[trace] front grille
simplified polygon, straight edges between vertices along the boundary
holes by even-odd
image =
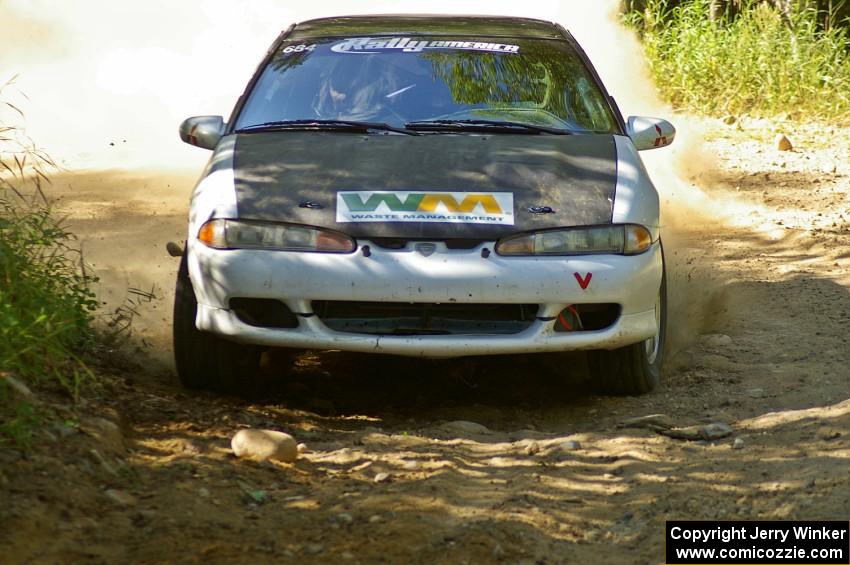
[[[313,301],[312,306],[315,313],[329,329],[341,332],[375,335],[470,335],[515,334],[527,329],[534,321],[538,311],[538,304],[458,304],[370,302],[330,301]]]
[[[473,249],[477,247],[483,243],[483,241],[478,239],[459,239],[448,239],[444,241],[448,249]]]
[[[593,331],[598,331],[606,329],[613,325],[620,317],[621,308],[619,304],[607,303],[599,304],[575,304],[561,312],[555,322],[554,328],[556,332]]]
[[[375,245],[384,249],[395,250],[404,249],[408,241],[404,239],[394,238],[370,238],[370,242]]]
[[[436,242],[439,240],[421,240],[398,238],[383,238],[378,237],[370,239],[371,243],[381,248],[389,250],[398,250],[405,249],[409,243],[415,243],[419,241]],[[484,240],[478,239],[473,239],[454,238],[442,240],[445,244],[447,249],[458,250],[464,250],[473,249],[484,243]]]
[[[294,313],[282,301],[271,299],[247,298],[231,298],[229,302],[230,307],[236,314],[240,321],[251,326],[284,329],[299,327],[298,320]]]

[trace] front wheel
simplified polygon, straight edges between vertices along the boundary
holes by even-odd
[[[667,319],[666,271],[662,267],[662,278],[655,306],[656,332],[654,336],[644,341],[614,350],[608,351],[602,350],[588,352],[587,357],[594,389],[603,394],[612,395],[634,395],[647,393],[653,390],[659,383],[664,350]]]
[[[173,345],[176,368],[181,383],[185,388],[209,390],[227,393],[241,393],[252,386],[258,371],[260,358],[260,348],[235,343],[221,338],[213,334],[199,331],[195,324],[197,309],[197,301],[188,272],[187,255],[184,251],[179,268],[176,285],[173,321]]]

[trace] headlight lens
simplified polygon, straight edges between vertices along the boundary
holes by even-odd
[[[292,224],[261,222],[221,219],[207,221],[199,230],[198,239],[207,246],[219,249],[255,249],[314,252],[341,253],[350,253],[356,249],[356,243],[350,236],[334,231]]]
[[[630,255],[643,253],[652,245],[652,234],[643,226],[631,224],[548,230],[506,237],[497,243],[496,250],[498,254],[508,256],[539,255],[623,254]]]

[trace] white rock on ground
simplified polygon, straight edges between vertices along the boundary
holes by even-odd
[[[231,440],[231,448],[237,457],[261,461],[270,460],[289,462],[295,461],[298,455],[297,443],[293,437],[281,431],[244,429],[237,432]]]
[[[137,504],[137,499],[132,495],[123,491],[115,489],[110,489],[105,491],[105,494],[111,501],[120,506],[127,507],[133,506]]]
[[[464,434],[474,434],[481,435],[490,433],[489,429],[483,425],[474,422],[460,420],[449,422],[441,426],[445,431],[453,433]]]
[[[702,426],[699,430],[699,434],[705,441],[711,441],[728,437],[734,433],[734,429],[727,424],[720,422],[715,422]]]
[[[628,419],[618,424],[618,427],[623,428],[645,428],[653,430],[671,429],[676,426],[671,417],[664,414],[651,414],[644,416],[636,417]]]
[[[582,449],[582,446],[580,442],[576,440],[569,440],[559,444],[558,447],[561,451],[573,451]]]
[[[703,336],[703,340],[706,346],[716,348],[722,348],[730,346],[734,343],[730,336],[723,334],[706,334]]]
[[[541,450],[540,445],[535,441],[533,441],[528,444],[524,450],[526,455],[531,456],[538,454]]]

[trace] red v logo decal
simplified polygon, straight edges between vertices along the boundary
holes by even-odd
[[[592,273],[588,272],[584,278],[578,272],[574,272],[574,276],[582,290],[586,290],[589,285],[592,278]]]

